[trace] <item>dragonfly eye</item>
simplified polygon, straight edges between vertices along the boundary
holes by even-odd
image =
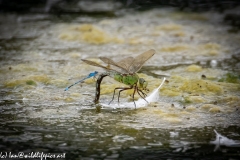
[[[139,78],[139,87],[143,89],[147,89],[146,88],[148,84],[149,83],[142,78]]]

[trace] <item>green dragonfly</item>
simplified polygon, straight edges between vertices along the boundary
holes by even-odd
[[[132,57],[128,57],[123,59],[118,62],[116,62],[109,58],[105,57],[99,57],[103,62],[107,64],[107,66],[104,66],[92,61],[84,59],[82,59],[82,61],[90,65],[100,67],[108,71],[101,74],[100,74],[97,80],[96,84],[96,88],[95,103],[98,103],[100,95],[100,86],[101,82],[104,77],[109,76],[113,78],[117,81],[127,85],[130,87],[118,87],[114,89],[114,91],[112,99],[109,103],[110,104],[114,99],[115,92],[116,90],[120,90],[118,94],[118,103],[119,101],[120,93],[125,90],[134,89],[132,96],[135,107],[136,109],[136,104],[134,100],[134,96],[136,92],[146,101],[145,99],[146,95],[142,90],[147,90],[146,88],[148,84],[143,78],[138,78],[140,77],[136,74],[141,68],[145,62],[155,54],[155,50],[152,49],[145,52],[134,58]]]

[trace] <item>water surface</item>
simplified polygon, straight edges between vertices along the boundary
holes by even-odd
[[[69,16],[68,20],[58,16],[43,14],[33,15],[1,14],[0,19],[1,40],[0,69],[1,76],[0,97],[1,124],[0,129],[1,151],[25,152],[66,153],[67,159],[151,159],[168,158],[179,159],[188,158],[192,159],[199,158],[236,159],[240,158],[239,147],[222,146],[215,151],[215,145],[209,142],[215,140],[215,130],[233,140],[240,140],[239,123],[240,98],[239,73],[240,66],[239,61],[239,33],[228,33],[230,26],[222,24],[223,15],[215,12],[195,13],[180,12],[172,9],[160,9],[148,11],[124,14],[118,17]],[[93,102],[95,91],[95,79],[89,79],[82,83],[73,87],[67,91],[63,91],[66,87],[94,71],[104,72],[103,70],[83,63],[80,58],[93,60],[100,63],[99,56],[107,56],[117,60],[130,56],[136,56],[150,49],[155,49],[156,53],[144,66],[139,72],[139,76],[150,82],[148,87],[151,91],[160,84],[163,77],[167,77],[168,81],[159,92],[160,98],[158,102],[150,104],[146,107],[135,110],[132,103],[132,109],[116,109],[96,107]],[[111,99],[114,87],[124,86],[110,78],[105,78],[102,85],[101,103],[108,103]],[[131,101],[131,92],[124,92],[120,99],[120,103]],[[113,104],[117,103],[116,98]]]

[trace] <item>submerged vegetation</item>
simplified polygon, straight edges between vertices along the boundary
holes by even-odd
[[[240,83],[240,75],[239,75],[232,73],[228,73],[226,74],[220,79],[217,81],[221,82],[236,83]]]

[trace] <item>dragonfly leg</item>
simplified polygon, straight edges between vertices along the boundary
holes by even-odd
[[[136,104],[134,100],[134,96],[137,89],[138,91],[138,89],[136,85],[134,87],[134,91],[132,97],[135,107],[136,110]]]
[[[116,89],[117,89],[119,88],[115,88],[114,91],[112,99],[109,103],[108,105],[110,105],[110,104],[114,99]]]
[[[120,92],[119,90],[118,99],[118,104],[119,102],[119,98],[122,91],[128,90],[133,88],[134,87],[130,87],[126,88],[121,88]]]
[[[148,104],[149,102],[145,99],[146,95],[146,94],[139,89],[137,87],[137,91],[141,98],[144,99]],[[140,95],[142,94],[145,96]],[[141,93],[141,94],[140,94],[140,93]]]
[[[118,87],[114,89],[114,91],[112,99],[109,103],[110,104],[114,99],[115,93],[117,89],[121,89],[121,90],[126,88],[121,87]],[[120,91],[119,90],[119,92],[120,92]]]
[[[138,93],[141,93],[142,95],[142,96],[139,94],[143,99],[144,96],[144,98],[148,95],[142,91],[142,90],[138,88]]]

